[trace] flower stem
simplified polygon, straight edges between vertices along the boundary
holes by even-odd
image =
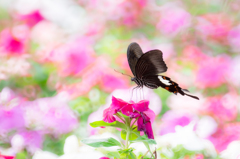
[[[126,120],[127,129],[126,142],[125,149],[128,149],[129,144],[128,146],[128,144],[129,136],[131,132],[131,120],[129,119]]]
[[[116,113],[116,115],[119,119],[123,121],[124,124],[125,122],[125,120],[119,115],[121,114]]]
[[[130,132],[130,128],[128,126],[127,130],[126,141],[125,149],[128,149],[128,143]]]
[[[133,127],[135,123],[138,119],[137,117],[131,126],[132,127]]]

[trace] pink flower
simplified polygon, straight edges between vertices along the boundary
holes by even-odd
[[[9,29],[6,29],[2,31],[0,35],[0,49],[1,53],[2,51],[9,54],[21,54],[23,53],[25,49],[25,45],[24,41],[23,41],[19,38],[14,35]]]
[[[211,115],[220,122],[228,121],[232,121],[232,120],[236,119],[237,115],[237,103],[232,102],[235,100],[236,102],[236,98],[234,98],[234,96],[228,94],[222,97],[212,97],[208,99],[205,105],[206,105],[202,110],[203,113],[207,113],[207,114]]]
[[[30,101],[25,103],[25,117],[27,122],[27,126],[30,127],[37,127],[39,131],[40,130],[44,131],[46,133],[59,134],[63,134],[68,133],[75,129],[77,127],[78,121],[76,116],[72,110],[69,107],[67,103],[60,94],[56,96],[48,98],[40,98],[34,101]]]
[[[109,74],[107,73],[103,75],[101,82],[104,90],[108,92],[111,92],[116,89],[122,89],[127,88],[128,85],[126,80],[122,77],[124,76],[117,75],[116,73]]]
[[[238,26],[231,29],[228,34],[228,42],[234,51],[238,51],[239,47],[240,35],[240,25],[238,25]]]
[[[110,18],[115,19],[116,19],[120,21],[123,25],[130,26],[130,27],[133,26],[140,25],[138,24],[142,21],[138,19],[140,19],[141,18],[143,9],[144,9],[144,6],[146,6],[147,2],[146,0],[134,0],[130,1],[124,1],[117,6],[116,7],[112,14],[115,16]]]
[[[105,122],[111,122],[116,121],[116,118],[113,116],[118,112],[120,112],[125,115],[130,117],[131,118],[137,118],[138,131],[144,131],[148,138],[153,139],[154,139],[154,137],[151,124],[151,119],[154,120],[155,116],[154,112],[148,108],[149,102],[149,101],[144,100],[137,103],[135,103],[132,101],[129,103],[122,100],[114,97],[113,95],[112,97],[112,103],[110,107],[104,110],[103,117]]]
[[[215,133],[211,136],[208,138],[214,145],[216,149],[220,152],[226,149],[228,145],[229,144],[233,141],[235,140],[239,140],[240,138],[240,123],[231,123],[229,124],[223,125],[220,127],[219,128],[216,133]]]
[[[15,157],[14,156],[10,156],[2,155],[0,153],[0,159],[14,159]]]
[[[226,40],[226,36],[227,36],[231,28],[231,22],[227,16],[220,14],[208,14],[203,16],[199,18],[198,19],[198,24],[196,28],[200,33],[200,35],[204,35],[204,36],[212,38],[216,40]]]
[[[26,24],[30,27],[33,27],[34,26],[41,21],[44,20],[44,19],[40,12],[38,11],[40,10],[35,10],[37,11],[34,11],[28,14],[23,15],[19,15],[18,19],[23,21],[27,23]]]
[[[161,18],[159,22],[156,27],[163,33],[169,35],[175,35],[181,31],[182,30],[186,28],[190,25],[191,16],[188,12],[181,8],[171,3],[168,4],[163,6],[162,9],[161,14]],[[172,18],[169,18],[170,17]]]
[[[230,62],[231,64],[230,57],[222,55],[224,56],[219,56],[214,58],[210,58],[206,59],[200,63],[199,68],[197,72],[197,80],[196,78],[197,83],[201,88],[212,87],[217,87],[226,82],[226,80],[225,78],[228,73],[230,66]]]
[[[195,155],[195,158],[193,159],[204,159],[204,155],[200,154]]]
[[[25,122],[24,117],[23,119],[24,113],[22,109],[21,109],[19,105],[12,107],[14,108],[9,108],[6,106],[0,105],[0,132],[3,133],[7,133],[13,130],[23,129],[25,126]]]
[[[107,157],[100,157],[102,158],[98,158],[101,159],[111,159]]]
[[[18,134],[22,136],[24,140],[24,144],[25,146],[28,150],[29,151],[33,153],[37,150],[41,148],[42,148],[43,141],[43,137],[41,133],[37,131],[25,131]]]
[[[103,121],[110,123],[116,121],[116,119],[113,115],[117,113],[116,109],[112,109],[110,106],[109,108],[105,109],[103,113],[103,117],[104,117]]]
[[[83,70],[95,60],[94,55],[95,54],[91,44],[92,43],[90,39],[86,37],[82,37],[71,43],[58,48],[52,51],[50,59],[51,60],[58,63],[59,66],[61,71],[62,75],[66,76],[71,75],[77,75],[81,73],[82,73]]]
[[[163,122],[160,128],[160,135],[164,135],[168,133],[173,133],[175,132],[175,128],[178,124],[179,125],[183,127],[189,124],[192,120],[192,118],[186,113],[181,114],[171,111],[169,111],[165,113],[162,118],[162,122]]]

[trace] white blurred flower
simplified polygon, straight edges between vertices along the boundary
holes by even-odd
[[[77,152],[79,148],[79,144],[78,139],[75,135],[70,135],[72,136],[67,137],[65,141],[64,148],[64,154],[68,154],[72,153]]]
[[[25,146],[24,141],[24,139],[21,135],[17,134],[16,135],[15,134],[11,140],[11,144],[12,148],[16,151],[14,152],[18,152],[22,150],[23,150],[24,146]]]
[[[58,159],[58,156],[50,152],[46,151],[39,150],[35,152],[32,158],[33,159]]]
[[[240,140],[236,141],[234,141],[230,143],[227,147],[227,149],[226,149],[220,153],[220,157],[223,159],[240,159]]]
[[[207,153],[212,156],[216,156],[216,152],[214,147],[210,141],[203,139],[199,138],[194,131],[195,122],[191,122],[190,124],[184,127],[178,126],[176,126],[176,132],[174,133],[169,133],[165,135],[157,137],[156,138],[157,144],[158,142],[158,147],[169,147],[173,148],[179,145],[181,145],[186,149],[192,151],[197,151],[206,150]]]
[[[197,135],[202,138],[206,138],[210,136],[214,133],[216,132],[218,126],[217,122],[211,117],[209,116],[205,116],[203,117],[198,121],[196,131]]]
[[[105,156],[101,153],[97,151],[92,147],[86,145],[82,146],[79,145],[79,142],[77,137],[73,135],[66,138],[64,146],[64,155],[61,156],[57,159],[82,159],[93,158],[93,159],[102,157]]]
[[[187,113],[194,114],[198,114],[205,101],[205,98],[200,94],[196,94],[196,93],[193,95],[199,97],[200,100],[195,100],[197,99],[190,98],[186,96],[177,95],[177,96],[173,94],[168,98],[167,104],[172,110],[181,111]]]

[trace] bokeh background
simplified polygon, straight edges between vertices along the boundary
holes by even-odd
[[[98,120],[102,120],[102,111],[110,105],[112,95],[125,100],[130,100],[131,90],[135,84],[130,82],[130,77],[123,75],[113,70],[132,75],[127,62],[126,52],[128,45],[132,42],[138,42],[144,52],[153,49],[161,49],[169,70],[164,74],[169,77],[183,88],[189,89],[192,94],[199,97],[200,101],[184,96],[171,94],[160,88],[154,91],[149,89],[139,90],[134,93],[134,99],[139,100],[143,98],[150,100],[150,107],[155,113],[157,117],[153,125],[157,146],[158,158],[175,159],[193,159],[213,158],[236,159],[240,152],[240,95],[240,1],[236,0],[177,0],[173,1],[163,0],[0,0],[0,144],[0,154],[15,156],[19,159],[57,159],[98,158],[105,155],[112,149],[93,149],[83,144],[79,141],[85,137],[114,136],[119,139],[119,131],[110,128],[96,129],[90,127],[89,123]],[[136,153],[143,153],[147,151],[142,144],[135,145]]]

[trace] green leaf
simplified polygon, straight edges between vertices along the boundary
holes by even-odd
[[[107,156],[111,157],[120,158],[120,156],[118,152],[110,152],[106,154],[108,155]]]
[[[130,157],[129,155],[130,159],[137,159],[136,155],[132,152],[130,152]]]
[[[135,140],[130,142],[145,142],[149,144],[157,144],[155,140],[153,139],[147,139],[149,138],[145,135],[139,137]]]
[[[84,139],[80,141],[83,142],[83,143],[93,147],[105,147],[120,146],[121,148],[121,143],[115,139],[113,138],[97,139],[91,139],[87,138],[89,139]]]
[[[95,127],[93,128],[98,127],[102,127],[100,126],[107,127],[105,126],[115,127],[123,129],[127,129],[125,125],[125,124],[122,123],[118,121],[115,121],[111,123],[109,123],[102,121],[96,121],[91,123],[90,122],[90,126]]]
[[[15,158],[18,159],[26,159],[27,157],[27,152],[24,151],[22,152],[17,153]]]
[[[135,129],[131,131],[129,136],[129,140],[134,140],[138,138],[138,135],[137,134],[141,135],[140,134],[139,130],[138,132],[137,129]],[[126,140],[127,132],[126,130],[122,130],[121,133],[121,138],[124,140]]]

